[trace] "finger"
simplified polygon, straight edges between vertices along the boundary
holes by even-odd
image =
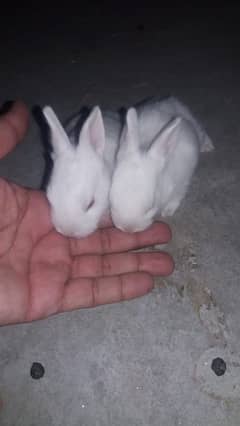
[[[120,252],[129,250],[142,248],[150,245],[166,243],[171,239],[171,231],[168,225],[163,223],[154,223],[151,227],[144,231],[135,233],[126,233],[114,228],[99,229],[91,235],[85,238],[79,239],[70,239],[70,249],[72,255],[89,254],[98,254]]]
[[[58,233],[50,232],[42,237],[35,246],[31,256],[29,256],[28,272],[30,291],[28,302],[29,306],[27,313],[27,319],[28,321],[45,317],[57,312],[61,303],[64,292],[65,286],[68,281],[70,274],[70,264],[71,260],[69,256],[68,241],[63,239]],[[21,247],[16,246],[17,252],[20,252]],[[18,267],[19,272],[21,272],[21,263]]]
[[[19,140],[23,138],[24,137],[28,127],[30,116],[29,111],[25,103],[20,100],[16,100],[18,101],[15,101],[12,107],[8,113],[5,116],[16,132]]]
[[[173,272],[174,266],[173,260],[169,254],[162,252],[145,252],[133,253],[127,252],[129,253],[122,253],[102,255],[84,255],[74,258],[72,266],[72,278],[87,277],[96,277],[117,275],[125,273],[137,272],[147,272],[153,275],[167,276]]]
[[[29,112],[25,104],[21,101],[16,101],[13,105],[9,112],[0,117],[0,158],[4,157],[8,153],[9,153],[24,136],[27,130],[29,122]]]
[[[83,278],[71,280],[65,288],[63,302],[61,307],[61,311],[68,311],[80,308],[85,308],[94,307],[98,305],[113,303],[128,300],[145,295],[147,293],[153,288],[153,278],[148,273],[134,273],[132,274],[125,274],[117,276],[92,279],[94,278]]]
[[[10,184],[9,182],[4,179],[0,178],[0,257],[9,250],[13,244],[16,238],[16,234],[19,233],[18,226],[22,219],[23,215],[26,210],[27,206],[28,198],[26,191],[24,188],[19,187],[19,191],[16,190],[17,185]]]

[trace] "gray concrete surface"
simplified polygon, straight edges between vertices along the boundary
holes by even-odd
[[[37,13],[28,19],[6,20],[1,40],[0,101],[18,97],[24,99],[29,106],[51,104],[63,120],[84,104],[91,105],[98,103],[105,107],[115,108],[133,103],[147,96],[162,96],[171,92],[186,102],[206,127],[215,144],[215,151],[202,157],[187,197],[170,223],[173,230],[173,241],[166,249],[174,255],[176,266],[174,274],[166,279],[157,279],[155,289],[150,295],[130,302],[64,314],[31,324],[2,327],[0,331],[0,426],[201,426],[240,426],[240,352],[239,228],[238,223],[240,210],[239,181],[240,127],[239,122],[240,100],[238,35],[232,19],[232,28],[226,25],[230,15],[212,13],[208,19],[208,12],[201,18],[197,18],[198,12],[185,20],[176,13],[173,20],[170,12],[141,10],[134,14],[103,16],[107,9],[103,8],[101,20],[94,19],[92,11],[53,18],[50,14],[37,21]],[[29,132],[23,143],[0,163],[0,174],[21,184],[38,188],[43,175],[44,161],[38,126],[32,118]],[[218,356],[226,360],[227,370],[223,376],[217,376],[211,369],[211,360]],[[40,361],[45,366],[45,376],[40,380],[31,380],[30,368],[33,361]]]

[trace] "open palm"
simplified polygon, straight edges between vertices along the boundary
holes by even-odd
[[[144,294],[152,289],[154,275],[169,275],[173,269],[173,261],[168,254],[161,252],[130,252],[135,249],[158,243],[168,242],[171,236],[170,229],[164,224],[155,224],[146,231],[134,234],[128,234],[111,227],[97,230],[93,235],[83,239],[74,239],[64,237],[55,231],[51,223],[49,207],[47,200],[43,192],[27,189],[16,185],[0,178],[0,324],[5,324],[30,321],[46,317],[56,313],[84,307],[93,307],[100,304],[109,303],[130,299]],[[7,114],[0,118],[0,158],[8,153],[24,136],[28,123],[28,112],[24,104],[20,101],[15,103],[13,107]]]

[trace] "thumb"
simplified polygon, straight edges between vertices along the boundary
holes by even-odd
[[[6,113],[0,116],[0,158],[2,158],[15,148],[18,142],[19,143],[26,133],[29,123],[29,112],[26,105],[22,101],[18,100],[19,101],[14,102],[10,110]]]

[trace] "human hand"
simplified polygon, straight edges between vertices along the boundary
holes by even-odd
[[[130,299],[144,295],[153,288],[153,275],[169,275],[173,269],[173,259],[165,252],[130,252],[130,250],[166,242],[171,238],[171,231],[167,225],[160,223],[152,225],[147,231],[132,234],[124,233],[112,227],[98,230],[88,238],[78,239],[66,238],[55,231],[51,222],[48,202],[43,192],[27,189],[0,178],[0,325],[37,320],[62,312]],[[0,118],[0,158],[7,154],[23,137],[28,125],[29,115],[27,107],[19,100],[8,113]]]

